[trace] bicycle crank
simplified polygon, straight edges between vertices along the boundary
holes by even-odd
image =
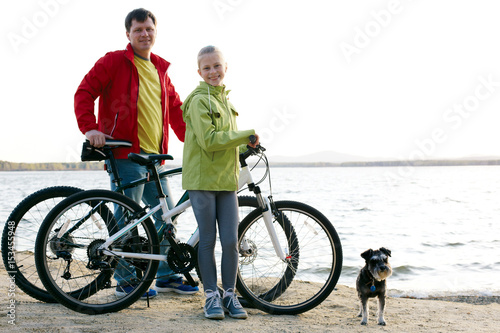
[[[187,244],[183,243],[177,243],[175,247],[173,246],[170,248],[167,254],[167,262],[169,266],[175,273],[179,273],[183,274],[188,272],[194,268],[197,261],[197,257],[195,249],[191,246]]]

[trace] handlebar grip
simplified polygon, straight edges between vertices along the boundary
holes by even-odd
[[[250,135],[249,138],[250,143],[254,144],[257,140],[256,136],[254,135]]]

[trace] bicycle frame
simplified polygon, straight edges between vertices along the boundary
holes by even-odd
[[[115,191],[118,192],[123,193],[124,190],[135,187],[139,185],[145,184],[151,181],[146,177],[139,179],[130,182],[123,185],[119,184],[118,185]],[[182,168],[176,168],[174,169],[167,170],[159,173],[160,178],[163,178],[169,176],[174,176],[182,173]],[[181,199],[179,202],[186,201]]]
[[[158,254],[141,254],[129,252],[123,252],[115,250],[109,250],[108,247],[117,239],[121,237],[160,210],[162,210],[162,219],[167,225],[172,224],[172,218],[177,216],[190,207],[191,203],[185,194],[180,200],[181,203],[169,210],[165,198],[159,198],[160,204],[149,210],[147,214],[127,225],[105,241],[99,248],[106,255],[118,255],[125,258],[131,258],[157,260],[163,261],[167,260],[167,256]],[[277,256],[284,261],[287,259],[281,247],[275,230],[273,224],[273,220],[271,206],[268,198],[262,196],[258,187],[255,187],[251,173],[248,166],[243,166],[240,171],[239,189],[243,188],[245,185],[249,185],[249,189],[253,189],[260,207],[262,211],[266,227],[271,237],[273,246]],[[186,243],[193,247],[199,242],[199,229],[197,228]],[[241,249],[245,250],[245,241]],[[187,199],[184,203],[182,199]],[[162,229],[159,233],[162,234]]]

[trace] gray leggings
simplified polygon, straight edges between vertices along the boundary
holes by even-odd
[[[236,277],[238,265],[237,232],[238,222],[239,222],[237,196],[236,192],[222,191],[193,191],[188,191],[191,200],[194,213],[198,224],[200,236],[198,254],[198,262],[203,283],[204,290],[217,291],[217,271],[214,250],[216,242],[217,230],[218,225],[222,250],[221,271],[223,289],[226,290],[235,288]]]

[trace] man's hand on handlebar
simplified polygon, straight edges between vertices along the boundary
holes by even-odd
[[[97,130],[91,130],[85,133],[86,137],[89,141],[91,145],[97,148],[100,148],[104,146],[106,142],[106,139],[113,139],[113,137],[109,135],[103,133]]]

